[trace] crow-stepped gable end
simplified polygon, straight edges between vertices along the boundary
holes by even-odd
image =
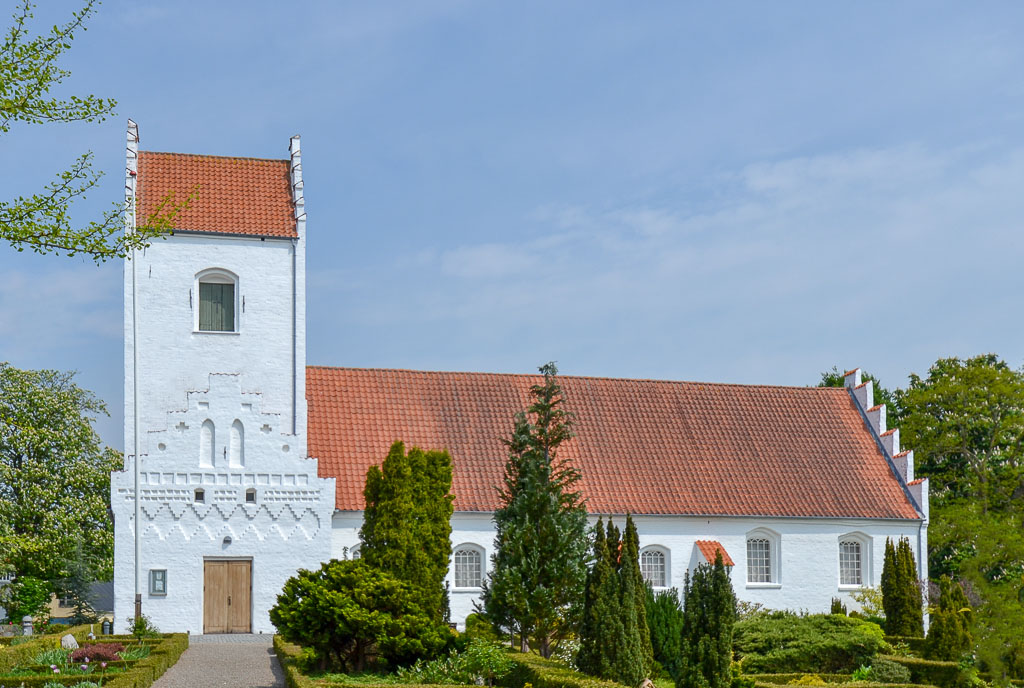
[[[125,272],[125,470],[111,475],[115,527],[115,620],[121,633],[139,595],[143,610],[162,630],[198,633],[274,632],[267,613],[288,576],[328,560],[359,557],[366,471],[383,460],[393,441],[451,452],[453,467],[452,557],[448,577],[452,620],[461,626],[474,607],[490,565],[495,533],[492,519],[514,414],[526,407],[539,376],[306,366],[305,200],[299,136],[289,139],[287,156],[277,160],[139,151],[137,126],[128,124],[125,177],[130,230],[169,197],[195,196],[169,236],[127,260]],[[886,539],[908,538],[926,578],[928,482],[915,479],[913,453],[900,448],[898,430],[886,427],[885,407],[873,403],[873,385],[856,370],[848,372],[842,389],[564,376],[560,380],[567,407],[577,415],[576,436],[559,449],[582,472],[579,484],[592,519],[633,515],[639,534],[641,575],[656,589],[682,588],[686,573],[722,554],[739,599],[771,608],[828,611],[833,597],[855,610],[854,592],[879,583]]]

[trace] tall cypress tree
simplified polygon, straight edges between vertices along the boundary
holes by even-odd
[[[529,638],[534,638],[542,655],[549,657],[555,642],[575,628],[581,613],[587,572],[586,512],[581,495],[574,487],[579,479],[579,471],[557,453],[560,445],[572,437],[572,416],[564,407],[555,365],[550,363],[540,368],[544,383],[530,387],[533,402],[527,410],[516,415],[511,439],[505,441],[509,452],[500,493],[501,506],[494,513],[496,535],[490,575],[482,590],[483,609],[493,624],[510,626],[509,630],[519,634],[521,648],[525,649]]]
[[[688,574],[685,580],[684,593],[685,597],[682,642],[682,653],[677,671],[673,677],[677,688],[729,688],[732,681],[731,670],[733,627],[736,617],[736,600],[729,577],[723,562],[721,552],[718,552],[714,565],[703,564],[698,566],[691,581]]]
[[[392,446],[381,467],[373,466],[368,470],[364,492],[366,504],[360,536],[363,544],[361,554],[367,564],[411,583],[422,591],[424,605],[436,619],[445,619],[448,614],[445,584],[451,553],[450,534],[453,497],[450,493],[452,470],[450,455],[445,451],[425,451],[415,446],[406,453],[403,442],[397,441]]]
[[[637,530],[631,515],[627,515],[626,526],[623,534],[622,551],[620,562],[620,579],[622,583],[623,607],[632,606],[633,612],[631,621],[634,627],[627,629],[631,645],[635,636],[637,647],[636,652],[637,662],[630,667],[640,679],[627,683],[634,686],[649,676],[653,662],[653,655],[649,629],[646,616],[646,586],[641,573],[639,561],[639,539]]]
[[[614,666],[618,645],[623,635],[622,621],[617,580],[609,550],[603,520],[599,519],[594,530],[593,562],[588,574],[580,632],[580,648],[577,658],[577,668],[590,675],[610,679],[614,678]]]
[[[906,538],[901,538],[896,546],[887,538],[881,581],[883,599],[883,607],[886,617],[886,631],[891,635],[917,637],[923,636],[923,608],[915,558],[909,542]]]

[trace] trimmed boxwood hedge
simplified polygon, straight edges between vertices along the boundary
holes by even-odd
[[[296,661],[301,653],[301,646],[287,642],[279,635],[274,635],[273,640],[273,647],[285,676],[285,683],[287,688],[314,688],[331,685],[335,686],[338,684],[307,676],[301,672],[297,665]],[[424,684],[406,684],[398,685],[394,683],[369,683],[360,682],[357,688],[431,688]]]
[[[73,635],[78,643],[82,645],[90,631],[90,625],[81,625],[63,629],[58,633],[39,636],[26,642],[10,646],[0,647],[0,674],[5,674],[11,671],[14,667],[30,662],[33,657],[43,650],[59,647],[61,638],[69,633]]]
[[[541,658],[540,656],[528,653],[509,652],[514,664],[512,671],[498,683],[504,688],[522,688],[529,683],[535,688],[622,688],[622,684],[589,676],[573,670],[558,662]]]
[[[844,688],[938,688],[937,686],[925,684],[892,684],[848,681],[842,684]],[[780,684],[772,683],[767,683],[759,681],[755,683],[755,688],[778,688]],[[800,688],[806,688],[805,685]]]
[[[887,660],[901,664],[910,670],[912,682],[920,684],[931,684],[945,688],[949,688],[956,685],[960,670],[958,663],[947,661],[928,660],[912,657],[886,656],[881,657]]]
[[[906,644],[911,651],[921,656],[923,656],[926,649],[927,641],[925,637],[903,636],[896,636],[888,635],[884,638],[889,644],[894,645],[901,643]]]
[[[743,678],[748,678],[760,683],[779,685],[787,684],[800,679],[805,676],[810,675],[805,673],[763,673],[761,674],[743,674]],[[846,683],[852,681],[852,674],[813,674],[819,677],[827,683]]]

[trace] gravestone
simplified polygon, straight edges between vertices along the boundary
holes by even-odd
[[[65,635],[61,638],[61,647],[64,649],[69,649],[73,650],[79,648],[79,645],[73,635],[69,633]]]

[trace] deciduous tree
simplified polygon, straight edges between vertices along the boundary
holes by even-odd
[[[98,220],[75,226],[70,215],[70,205],[96,187],[102,174],[92,169],[92,152],[86,152],[75,160],[39,193],[0,201],[0,238],[19,251],[28,249],[38,253],[83,254],[99,262],[115,257],[123,257],[133,249],[140,248],[173,227],[173,219],[192,200],[165,197],[153,217],[137,219],[137,232],[123,233],[125,207],[117,203]],[[29,125],[77,122],[101,122],[113,113],[116,101],[91,95],[58,98],[49,94],[70,76],[70,72],[59,64],[78,32],[85,30],[85,22],[95,11],[99,0],[86,0],[81,10],[73,13],[68,21],[38,35],[32,35],[33,4],[28,0],[22,0],[0,44],[0,135],[9,133],[16,122]]]
[[[69,562],[81,547],[81,558],[94,580],[108,580],[113,570],[113,527],[109,516],[110,472],[122,468],[121,454],[102,446],[92,424],[97,414],[106,412],[102,401],[73,383],[73,374],[49,370],[25,371],[0,362],[0,572],[52,582],[69,577]]]
[[[494,513],[496,536],[491,570],[482,592],[483,609],[493,623],[510,626],[509,630],[519,635],[522,649],[533,637],[542,656],[549,657],[554,643],[576,628],[582,605],[587,569],[586,511],[580,494],[575,488],[580,472],[558,453],[560,446],[572,437],[572,416],[565,408],[555,365],[551,363],[541,367],[543,382],[530,388],[533,402],[526,411],[516,415],[511,439],[505,441],[509,453],[500,490],[500,506]]]

